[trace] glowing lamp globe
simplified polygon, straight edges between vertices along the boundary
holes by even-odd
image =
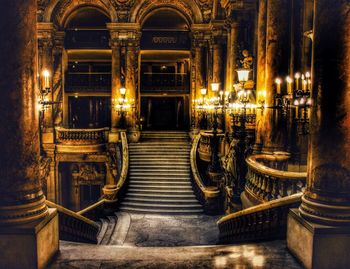
[[[241,82],[245,82],[249,80],[249,76],[250,70],[248,69],[238,69],[237,71],[236,69],[238,76],[238,81]]]

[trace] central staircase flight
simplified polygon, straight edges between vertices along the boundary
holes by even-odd
[[[178,214],[182,215],[203,213],[203,208],[196,199],[192,189],[191,182],[190,156],[191,144],[190,145],[188,134],[184,132],[143,132],[141,143],[134,143],[129,145],[129,155],[130,153],[128,188],[126,195],[120,206],[120,210],[133,213],[154,214]]]

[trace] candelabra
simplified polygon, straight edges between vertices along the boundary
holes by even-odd
[[[283,115],[287,115],[292,108],[295,109],[295,120],[301,127],[300,134],[308,134],[308,124],[309,122],[308,111],[312,103],[312,100],[310,96],[311,86],[312,83],[309,71],[304,74],[297,72],[294,77],[295,81],[289,76],[286,77],[286,91],[282,94],[281,86],[283,86],[283,82],[280,78],[276,78],[275,82],[276,86],[275,107],[282,109]]]
[[[119,90],[120,95],[121,97],[117,99],[113,99],[114,104],[114,108],[118,113],[119,117],[120,115],[119,125],[118,127],[122,129],[125,129],[126,127],[126,115],[129,109],[130,109],[134,108],[133,101],[126,98],[126,91],[127,91],[125,87],[121,87]]]

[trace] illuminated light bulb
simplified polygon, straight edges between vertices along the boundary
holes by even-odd
[[[46,88],[50,88],[50,74],[49,70],[45,69],[44,69],[42,73],[43,75],[43,87]]]
[[[120,94],[124,96],[126,93],[126,88],[125,87],[121,87],[119,90]]]
[[[280,78],[276,78],[275,81],[275,82],[277,86],[277,94],[280,94],[281,92],[281,84],[282,82]]]
[[[237,71],[236,69],[238,76],[238,81],[241,82],[245,82],[249,80],[249,76],[250,70],[248,69],[238,69]]]
[[[305,76],[307,79],[310,78],[310,73],[308,72],[306,72]]]
[[[204,96],[205,94],[206,96],[207,90],[206,88],[203,88],[199,91],[202,93],[200,94]]]
[[[299,101],[297,100],[295,100],[294,103],[295,106],[299,106]]]
[[[219,89],[220,83],[211,83],[211,88],[213,92],[215,92],[219,91]]]

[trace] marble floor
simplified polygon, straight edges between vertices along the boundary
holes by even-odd
[[[119,217],[119,225],[115,230],[110,245],[95,245],[83,244],[60,241],[60,252],[49,268],[54,269],[75,269],[79,268],[94,269],[103,269],[120,268],[124,269],[135,268],[157,269],[188,268],[213,268],[217,269],[230,268],[244,269],[249,268],[285,268],[296,269],[302,268],[287,250],[285,241],[276,241],[252,244],[242,244],[222,246],[216,245],[218,233],[216,223],[217,217],[201,215],[195,216],[164,216],[122,213]]]
[[[213,245],[217,243],[218,233],[218,229],[216,223],[219,217],[202,215],[188,216],[181,216],[177,215],[173,216],[146,215],[140,214],[130,214],[130,227],[123,245],[128,246],[151,247],[163,247],[202,245]]]
[[[302,268],[288,252],[284,241],[275,241],[271,242],[255,244],[246,244],[227,246],[198,246],[176,247],[135,247],[91,245],[65,242],[61,242],[60,253],[49,269],[70,269],[85,268],[89,269],[134,268],[158,269],[189,268],[213,268],[217,269],[232,268],[242,269],[255,268],[259,268],[280,269],[284,268],[293,269],[298,269]]]

